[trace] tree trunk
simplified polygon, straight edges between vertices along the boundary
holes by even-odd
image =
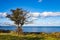
[[[17,32],[18,35],[23,34],[23,32],[22,27],[18,25]]]

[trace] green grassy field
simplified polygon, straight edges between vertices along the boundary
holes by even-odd
[[[57,34],[60,34],[60,33],[55,33],[49,34],[45,33],[37,34],[30,34],[22,35],[18,35],[14,33],[0,33],[0,40],[60,40],[60,35]]]
[[[6,35],[0,35],[0,40],[41,40],[42,39],[43,40],[43,38],[35,37],[20,37],[16,36]]]

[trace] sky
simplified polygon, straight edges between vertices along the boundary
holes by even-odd
[[[32,16],[33,23],[27,24],[24,25],[27,26],[60,26],[60,0],[0,0],[0,25],[3,24],[10,24],[8,23],[13,24],[12,21],[7,18],[6,17],[7,13],[10,14],[12,12],[9,10],[19,8],[23,8],[23,9],[28,11],[28,13],[29,11]]]

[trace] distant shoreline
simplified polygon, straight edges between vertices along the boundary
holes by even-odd
[[[21,28],[60,28],[60,26],[24,26]],[[15,29],[15,26],[0,26],[1,27],[5,27],[3,28],[8,27],[14,27]]]

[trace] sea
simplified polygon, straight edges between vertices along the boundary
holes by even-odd
[[[48,33],[53,32],[60,32],[60,26],[23,26],[22,28],[24,33],[25,32],[44,32]],[[7,30],[11,30],[15,31],[17,29],[16,26],[0,26],[0,29]]]

